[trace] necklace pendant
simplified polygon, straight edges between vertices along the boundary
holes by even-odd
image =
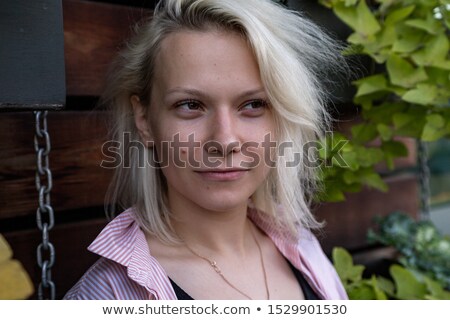
[[[222,274],[222,273],[220,269],[217,265],[216,261],[211,261],[210,263],[213,268],[216,272],[216,273],[221,274]]]

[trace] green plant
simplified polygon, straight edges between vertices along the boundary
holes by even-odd
[[[365,267],[361,265],[354,265],[351,255],[344,248],[334,248],[332,253],[334,265],[341,280],[350,299],[355,300],[375,300],[398,299],[450,299],[450,292],[445,290],[440,284],[419,272],[411,270],[402,266],[395,264],[390,267],[390,273],[392,280],[379,276],[373,275],[367,279],[363,279],[363,272]]]
[[[352,127],[350,141],[340,152],[346,164],[324,167],[323,174],[326,189],[322,200],[335,201],[344,200],[344,192],[360,190],[362,185],[368,185],[384,191],[387,187],[374,169],[376,163],[384,161],[389,169],[394,169],[394,158],[407,155],[407,148],[394,138],[404,136],[429,141],[450,136],[450,69],[449,50],[450,4],[449,0],[375,0],[368,3],[364,0],[319,0],[320,3],[332,9],[335,14],[354,31],[347,40],[350,45],[344,53],[350,55],[364,55],[370,57],[373,65],[369,75],[355,82],[357,89],[354,102],[361,107],[362,122]],[[377,141],[377,146],[368,147],[368,143]]]
[[[394,213],[384,217],[377,217],[378,231],[369,230],[368,236],[370,241],[379,243],[395,247],[401,255],[399,262],[405,266],[412,270],[417,270],[424,273],[431,278],[437,281],[446,288],[450,288],[450,239],[442,236],[431,222],[427,221],[415,221],[405,214],[399,213]]]

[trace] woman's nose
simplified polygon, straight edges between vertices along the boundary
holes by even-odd
[[[220,155],[225,156],[231,153],[239,152],[240,148],[239,136],[237,119],[234,119],[232,112],[228,110],[218,110],[212,118],[210,122],[209,137],[208,141],[204,144],[205,150],[209,153],[215,153]]]

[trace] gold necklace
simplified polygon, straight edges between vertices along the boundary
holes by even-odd
[[[242,295],[250,300],[254,300],[250,296],[245,293],[232,284],[225,276],[217,264],[217,262],[206,257],[200,254],[199,254],[184,242],[185,246],[191,251],[191,253],[200,258],[208,262],[217,274],[231,287]],[[267,275],[264,262],[262,251],[259,243],[257,240],[252,227],[251,229],[252,236],[258,248],[260,256],[260,261],[262,266],[264,278],[264,282],[266,291],[267,300],[270,300],[270,294],[268,286]]]

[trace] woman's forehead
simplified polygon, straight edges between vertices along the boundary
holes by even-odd
[[[235,33],[219,31],[181,31],[170,34],[162,43],[160,51],[155,62],[154,77],[155,84],[165,86],[167,90],[177,87],[182,87],[196,85],[206,88],[215,84],[223,86],[240,85],[247,89],[251,88],[262,87],[259,68],[253,53],[244,39]]]

